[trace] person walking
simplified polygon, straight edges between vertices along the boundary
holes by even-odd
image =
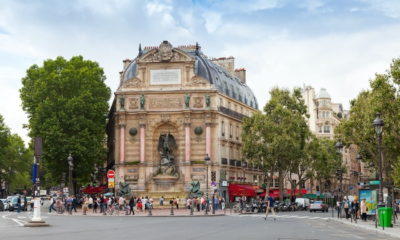
[[[66,200],[66,207],[69,214],[72,215],[72,210],[73,200],[73,196],[69,196]]]
[[[21,211],[21,197],[22,196],[18,195],[17,202],[17,213],[20,213]]]
[[[129,209],[130,207],[129,216],[132,212],[132,215],[135,215],[134,209],[135,205],[135,200],[133,196],[132,196],[129,201]]]
[[[276,214],[274,210],[274,204],[275,202],[273,198],[268,194],[266,196],[266,206],[267,204],[266,210],[265,221],[267,221],[267,218],[269,214],[269,211],[271,211],[271,213],[272,213],[274,217],[274,222],[276,219]]]
[[[52,210],[56,212],[57,212],[56,208],[54,206],[56,202],[54,198],[54,197],[51,196],[50,199],[49,213],[53,212],[52,211]]]
[[[361,202],[360,207],[361,217],[362,221],[367,221],[367,215],[368,209],[366,203],[366,199],[364,198]]]
[[[77,209],[78,203],[77,197],[73,195],[72,198],[72,209],[73,209],[75,213],[77,213]]]
[[[343,201],[343,207],[345,212],[345,216],[347,220],[349,217],[349,210],[350,206],[349,202],[346,197],[345,197]]]
[[[164,198],[162,195],[159,200],[160,207],[161,206],[163,206],[164,202]]]
[[[93,196],[93,213],[97,213],[98,203],[98,199],[96,195],[94,198]]]

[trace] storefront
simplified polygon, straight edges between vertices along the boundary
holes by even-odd
[[[250,197],[257,197],[256,190],[260,187],[256,186],[240,184],[229,184],[228,189],[229,196],[229,200],[232,202],[234,201],[238,201],[239,198],[244,197],[246,199]]]

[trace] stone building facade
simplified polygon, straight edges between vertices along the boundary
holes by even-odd
[[[108,167],[116,170],[115,186],[118,190],[119,183],[128,183],[135,195],[168,198],[173,197],[186,198],[193,181],[200,181],[201,191],[206,192],[207,175],[210,194],[213,189],[227,198],[227,183],[236,181],[251,182],[261,182],[261,171],[241,160],[241,138],[242,120],[256,111],[258,107],[256,98],[246,83],[244,69],[234,69],[234,58],[208,59],[202,52],[199,45],[173,47],[168,41],[164,41],[157,47],[140,47],[137,58],[124,60],[123,70],[120,74],[120,81],[109,116],[109,123],[107,127],[109,152]],[[206,154],[210,158],[209,165],[205,160]]]
[[[349,111],[343,110],[342,104],[338,103],[333,103],[329,94],[326,89],[322,88],[317,94],[314,88],[307,86],[303,88],[303,97],[310,117],[308,120],[309,129],[318,137],[323,138],[335,139],[335,129],[343,119],[347,119],[349,116]],[[346,167],[346,172],[343,174],[342,187],[344,194],[351,194],[353,195],[357,193],[357,186],[358,182],[363,181],[363,176],[369,175],[369,171],[365,169],[364,164],[357,159],[358,149],[356,145],[353,144],[347,147],[346,147],[341,150],[342,158],[342,166]],[[307,182],[305,187],[314,191],[333,192],[338,192],[339,187],[339,181],[335,178],[328,184],[313,182],[315,183]]]

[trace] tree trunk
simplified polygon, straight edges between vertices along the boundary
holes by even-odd
[[[279,198],[282,203],[283,200],[283,194],[284,188],[283,183],[284,177],[282,172],[280,169],[278,178],[279,180],[279,187],[280,191]]]

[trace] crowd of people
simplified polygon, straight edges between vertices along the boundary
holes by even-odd
[[[49,213],[54,212],[62,215],[65,211],[69,214],[78,213],[77,208],[82,208],[82,214],[85,215],[90,212],[93,214],[99,213],[97,214],[110,215],[124,213],[127,215],[135,215],[135,211],[144,212],[153,209],[153,199],[148,197],[135,197],[133,196],[128,198],[121,196],[116,197],[110,196],[105,196],[101,194],[99,195],[90,195],[78,196],[71,195],[67,197],[63,196],[59,197],[50,197]],[[207,205],[206,197],[196,198],[190,198],[186,199],[186,206],[188,210],[192,208],[198,211],[205,210]],[[214,197],[209,199],[209,209],[225,209],[225,200],[221,197]],[[171,207],[178,209],[182,201],[177,197],[170,199],[169,203]],[[159,205],[164,206],[165,199],[162,195],[159,199]]]

